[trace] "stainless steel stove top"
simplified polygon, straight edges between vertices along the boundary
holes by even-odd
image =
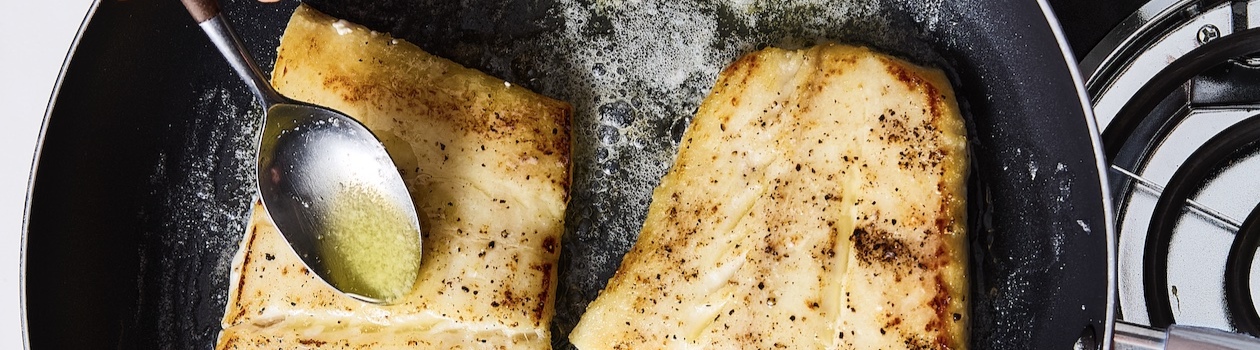
[[[1260,300],[1260,269],[1255,252],[1260,242],[1260,137],[1260,60],[1249,57],[1260,50],[1260,23],[1260,1],[1179,1],[1153,0],[1121,24],[1081,61],[1113,171],[1110,175],[1118,222],[1118,306],[1120,320],[1163,328],[1173,323],[1202,326],[1260,335],[1260,322],[1253,300]]]

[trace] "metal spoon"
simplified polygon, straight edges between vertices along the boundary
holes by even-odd
[[[360,299],[376,303],[387,303],[411,291],[419,269],[420,231],[416,213],[404,182],[381,142],[361,123],[337,111],[288,99],[272,89],[220,12],[217,0],[181,0],[192,16],[233,68],[243,79],[265,110],[264,125],[257,155],[258,185],[263,204],[278,229],[307,266],[336,289]]]

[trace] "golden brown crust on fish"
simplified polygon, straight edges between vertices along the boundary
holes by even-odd
[[[423,232],[423,253],[420,275],[412,292],[394,304],[386,306],[365,303],[338,293],[305,268],[258,204],[234,264],[231,288],[218,349],[241,349],[290,347],[343,349],[376,348],[550,348],[549,324],[554,312],[555,276],[569,183],[569,106],[422,51],[414,45],[326,16],[302,4],[296,11],[281,42],[272,81],[278,91],[292,98],[334,108],[360,120],[382,140],[401,172],[416,205]]]
[[[590,306],[569,338],[581,349],[706,348],[942,348],[959,349],[967,347],[967,303],[965,217],[965,181],[968,169],[964,124],[948,81],[940,71],[924,68],[862,48],[839,45],[823,45],[796,52],[772,48],[746,55],[725,69],[684,135],[676,162],[655,191],[640,237],[600,296]]]

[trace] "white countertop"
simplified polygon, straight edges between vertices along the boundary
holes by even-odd
[[[44,113],[67,53],[93,0],[0,0],[6,9],[0,12],[0,98],[5,110],[2,120],[6,125],[0,128],[0,226],[0,283],[0,349],[21,349],[23,345],[23,325],[20,279],[23,221],[32,162],[43,121]]]

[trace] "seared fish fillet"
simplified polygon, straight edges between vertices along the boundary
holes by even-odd
[[[423,252],[420,275],[413,291],[391,306],[372,305],[341,295],[304,268],[260,206],[255,205],[252,221],[233,265],[229,298],[217,349],[287,348],[374,349],[415,348],[550,348],[549,324],[554,312],[555,275],[569,186],[569,106],[421,51],[418,47],[329,17],[303,5],[296,10],[281,41],[272,81],[280,92],[292,98],[334,108],[360,120],[380,137],[402,172],[417,207],[423,232]]]
[[[945,74],[862,48],[832,44],[796,51],[770,48],[744,56],[724,70],[683,137],[675,164],[656,189],[638,241],[624,258],[619,269],[570,334],[571,341],[581,349],[718,348],[861,349],[959,349],[967,347],[967,298],[965,220],[965,184],[968,168],[964,123]]]

